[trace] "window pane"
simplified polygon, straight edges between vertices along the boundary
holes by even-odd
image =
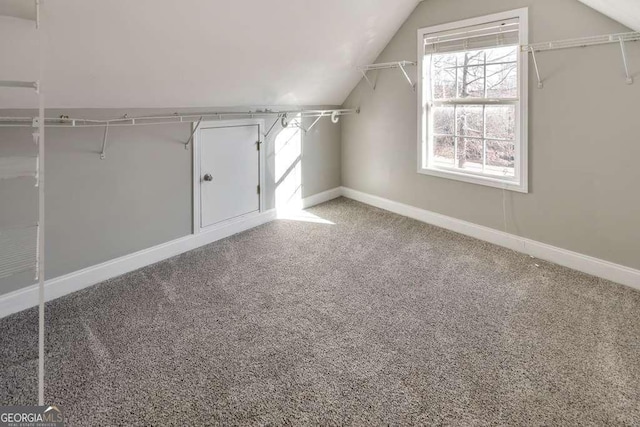
[[[454,164],[455,149],[454,144],[454,137],[434,137],[434,159],[436,163],[443,164],[449,166],[453,166]]]
[[[483,166],[482,162],[483,152],[483,141],[480,139],[462,138],[458,138],[458,145],[457,149],[458,153],[458,163],[456,167],[477,172],[482,172]]]
[[[484,66],[463,66],[458,69],[458,86],[457,86],[459,98],[484,98]]]
[[[457,59],[455,54],[449,55],[432,55],[431,60],[432,89],[434,99],[450,99],[456,97],[456,63]]]
[[[499,176],[515,177],[515,147],[513,142],[487,141],[486,165],[485,172],[486,173]]]
[[[515,119],[516,109],[515,105],[510,105],[506,106],[486,106],[486,137],[500,139],[515,140]]]
[[[495,63],[508,62],[517,62],[518,46],[509,46],[505,47],[486,50],[486,60],[487,64]]]
[[[458,106],[456,109],[456,135],[461,136],[468,136],[482,138],[483,136],[483,106]]]
[[[434,107],[434,133],[441,135],[455,135],[454,112],[454,107]]]
[[[487,79],[487,98],[518,98],[517,87],[517,63],[505,63],[507,64],[493,65],[487,65],[486,69]]]
[[[434,54],[431,56],[433,63],[434,68],[449,68],[457,66],[457,53],[452,53],[450,54]]]

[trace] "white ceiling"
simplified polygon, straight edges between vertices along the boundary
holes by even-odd
[[[587,5],[636,31],[640,31],[640,0],[579,0],[583,3]]]
[[[42,28],[48,45],[45,51],[45,83],[47,106],[68,108],[265,106],[270,105],[340,105],[362,76],[353,67],[374,61],[420,0],[81,0],[44,1]],[[0,80],[37,78],[34,68],[37,42],[32,26],[19,19],[3,17],[0,23],[0,57],[10,65],[0,67]],[[32,107],[33,103],[19,94],[1,92],[0,107]],[[24,12],[15,9],[8,15],[19,16]]]

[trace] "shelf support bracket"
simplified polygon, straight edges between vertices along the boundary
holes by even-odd
[[[276,125],[281,119],[282,118],[280,114],[279,113],[276,119],[267,132],[264,134],[265,140],[268,139],[269,136]]]
[[[101,161],[102,160],[106,159],[106,153],[107,141],[109,125],[108,122],[105,127],[103,138],[102,148],[100,156]]]
[[[313,129],[317,123],[321,120],[323,116],[321,115],[322,116],[318,116],[314,122],[312,123],[310,127],[306,129],[302,128],[305,132],[306,133],[307,133]]]
[[[199,127],[203,119],[203,117],[201,116],[196,124],[193,129],[189,138],[185,144],[184,145],[185,150],[187,150],[189,149],[189,145],[193,139],[193,138]]]
[[[620,36],[620,44],[622,56],[626,74],[626,83],[630,85],[634,83],[634,81],[633,77],[632,77],[629,69],[629,65],[626,48],[624,39]]]
[[[367,74],[366,70],[360,70],[364,78],[372,89],[373,90],[377,89],[376,88],[376,84],[370,80]]]
[[[537,77],[538,82],[538,86],[539,90],[544,88],[544,84],[541,78],[540,72],[536,56],[535,50],[531,49],[530,51],[531,53]]]
[[[416,88],[416,84],[412,81],[407,72],[403,63],[400,63],[398,64],[399,68],[408,82],[412,88],[412,89],[415,93]]]

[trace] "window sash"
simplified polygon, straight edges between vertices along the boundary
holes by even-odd
[[[434,133],[433,136],[434,138],[441,137],[463,138],[468,139],[472,139],[492,141],[499,142],[510,142],[515,143],[518,141],[515,139],[504,139],[491,137],[477,136],[477,137],[465,135],[451,134],[440,134]]]
[[[428,61],[429,65],[425,70],[425,74],[423,78],[428,84],[428,93],[427,102],[467,102],[467,100],[482,100],[482,103],[497,102],[504,100],[520,101],[518,97],[514,98],[497,98],[475,97],[440,99],[436,100],[433,96],[433,75],[435,70],[455,70],[456,76],[456,95],[458,90],[458,70],[466,68],[483,68],[483,82],[484,86],[483,93],[486,97],[488,91],[487,82],[487,68],[496,65],[515,65],[517,86],[516,93],[520,94],[520,81],[519,77],[521,72],[519,59],[515,61],[505,61],[497,63],[487,63],[485,53],[481,64],[447,66],[434,68],[431,58],[439,53],[425,54],[422,59],[424,63]],[[458,53],[484,51],[496,48],[494,47],[489,47],[477,50],[464,50]],[[515,47],[515,44],[510,47]]]
[[[479,50],[504,46],[515,45],[519,43],[520,24],[518,18],[490,22],[478,25],[458,28],[451,30],[425,34],[424,39],[424,54],[443,53],[450,53],[462,51]]]
[[[483,178],[506,182],[520,182],[519,155],[519,129],[521,125],[519,121],[520,98],[498,99],[458,98],[460,99],[431,101],[426,103],[427,113],[426,119],[427,129],[427,167],[434,169],[454,172],[460,175],[468,174]],[[434,132],[432,127],[433,121],[433,109],[437,107],[453,107],[471,105],[483,106],[483,114],[482,135],[478,136],[464,135],[459,135],[457,126],[454,126],[454,134],[439,134]],[[495,106],[497,105],[515,106],[516,110],[515,125],[515,139],[507,139],[487,137],[486,106]],[[486,171],[487,165],[487,141],[512,143],[514,147],[513,175],[500,175]],[[464,139],[482,141],[482,171],[457,167],[458,157],[458,145],[460,139]],[[435,139],[439,137],[449,137],[454,139],[454,154],[453,161],[454,165],[450,165],[437,161],[435,155]]]
[[[517,61],[503,61],[499,62],[492,62],[480,65],[477,65],[473,64],[466,67],[475,67],[488,66],[500,65],[517,64]],[[450,66],[442,67],[439,69],[446,70],[451,70],[456,69],[463,68],[466,66],[462,65],[458,65],[454,66]],[[473,52],[478,50],[465,50],[461,52],[458,53],[470,52]],[[482,50],[487,50],[485,49],[479,49]],[[504,46],[507,47],[511,47],[509,46]],[[427,56],[431,56],[429,55],[424,55]]]
[[[471,175],[475,177],[485,179],[499,183],[502,182],[517,183],[519,182],[518,177],[517,168],[515,172],[515,176],[502,176],[494,174],[490,174],[471,170],[458,168],[454,166],[449,166],[442,164],[436,164],[434,168],[434,162],[430,163],[430,168],[441,171],[445,171],[451,173],[462,176],[466,176]]]
[[[455,99],[434,100],[426,102],[428,106],[437,107],[445,106],[468,105],[477,105],[481,106],[486,105],[517,105],[521,102],[519,98],[453,98]]]

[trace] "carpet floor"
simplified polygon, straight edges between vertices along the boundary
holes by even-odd
[[[92,287],[47,304],[46,401],[62,406],[70,425],[504,425],[640,425],[640,292],[346,199],[340,199],[309,209],[302,220],[279,220]],[[0,404],[30,404],[36,399],[37,338],[37,310],[31,309],[0,320]]]

